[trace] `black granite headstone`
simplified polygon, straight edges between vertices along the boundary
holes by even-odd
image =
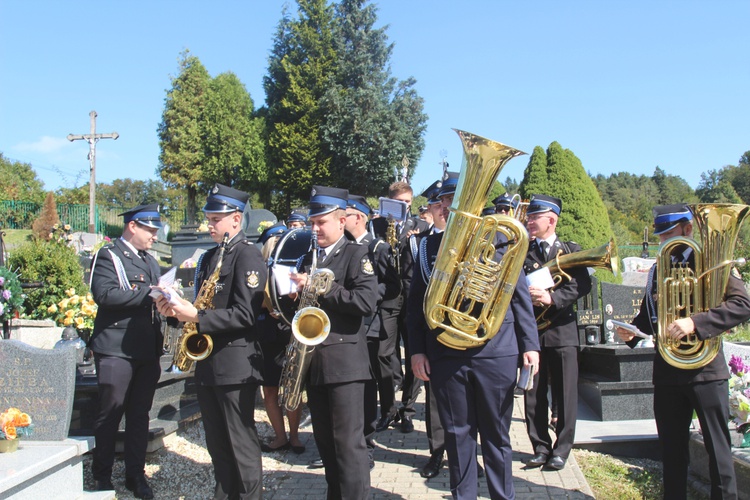
[[[625,322],[629,322],[637,315],[640,310],[645,291],[645,287],[638,287],[621,285],[609,283],[602,283],[602,300],[604,316],[604,325],[608,319]],[[605,332],[605,339],[607,344],[622,344],[618,337],[610,332]]]
[[[31,417],[34,427],[32,435],[23,439],[38,441],[65,440],[68,436],[73,405],[76,377],[76,348],[48,349],[40,349],[13,339],[0,341],[0,412],[14,406]]]

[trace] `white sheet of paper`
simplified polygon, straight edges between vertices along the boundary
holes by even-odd
[[[157,286],[152,288],[149,294],[154,299],[161,295],[165,296],[170,303],[178,303],[176,298],[177,294],[172,288],[175,282],[177,266],[175,266],[161,276]]]
[[[527,283],[529,286],[533,286],[544,289],[548,289],[554,287],[554,281],[548,268],[544,267],[532,273],[527,275]]]
[[[296,268],[292,266],[287,266],[276,264],[273,268],[274,279],[276,280],[278,294],[284,296],[297,291],[296,284],[290,279],[290,273],[296,272]]]

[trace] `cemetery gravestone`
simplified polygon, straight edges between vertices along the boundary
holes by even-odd
[[[74,348],[58,349],[39,349],[15,340],[2,340],[0,344],[0,408],[5,409],[15,407],[30,415],[34,426],[32,436],[24,439],[36,441],[54,441],[67,439],[73,405],[76,376],[76,352]]]

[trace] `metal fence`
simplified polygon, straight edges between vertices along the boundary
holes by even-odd
[[[42,210],[43,204],[30,202],[6,200],[0,202],[0,228],[9,229],[31,229],[33,223],[39,216]],[[60,221],[71,226],[71,232],[81,231],[87,233],[89,225],[89,205],[57,203],[56,207]],[[95,222],[96,232],[109,236],[116,236],[121,234],[123,225],[120,215],[126,208],[101,207],[96,205]],[[169,212],[165,217],[173,228],[177,228],[186,223],[186,209],[177,209]]]

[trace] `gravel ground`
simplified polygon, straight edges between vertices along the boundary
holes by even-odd
[[[146,462],[146,478],[154,491],[155,499],[172,500],[191,500],[212,497],[214,488],[213,469],[209,455],[205,447],[205,436],[202,425],[199,421],[184,429],[165,437],[163,448],[147,455]],[[273,472],[286,468],[283,453],[262,453],[262,464],[264,479],[264,490],[271,491],[277,488],[276,482],[284,478]],[[134,499],[133,494],[125,488],[125,469],[122,456],[118,454],[114,463],[113,478],[117,499]],[[261,402],[256,409],[256,424],[261,441],[269,442],[275,436]],[[95,485],[91,472],[92,459],[90,454],[84,457],[84,489],[91,491]],[[308,411],[304,410],[303,419]]]

